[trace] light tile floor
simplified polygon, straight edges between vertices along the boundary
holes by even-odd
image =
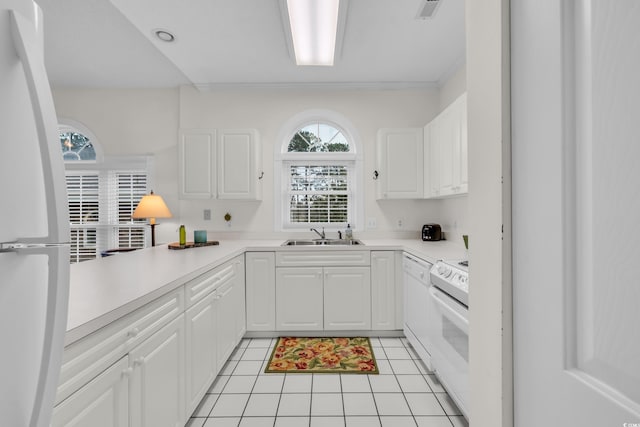
[[[380,375],[348,374],[265,374],[264,369],[276,340],[268,338],[243,339],[230,358],[203,400],[190,419],[187,427],[369,427],[468,427],[466,421],[434,375],[428,372],[405,338],[370,338],[380,371]]]

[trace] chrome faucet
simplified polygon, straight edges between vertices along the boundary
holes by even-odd
[[[322,229],[322,232],[320,232],[316,229],[315,228],[311,228],[310,231],[314,231],[317,234],[323,239],[327,238],[325,236],[324,226]]]

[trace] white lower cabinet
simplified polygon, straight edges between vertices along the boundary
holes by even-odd
[[[184,315],[180,315],[142,344],[129,353],[130,365],[133,369],[130,386],[130,411],[131,425],[139,427],[183,427],[185,422],[185,358]]]
[[[237,343],[236,338],[236,313],[243,308],[237,304],[240,291],[233,281],[229,281],[216,290],[214,298],[215,300],[216,322],[216,333],[215,337],[216,343],[216,352],[217,366],[221,367],[232,353]]]
[[[287,331],[310,330],[323,330],[323,267],[285,267],[287,268],[276,268],[276,330]]]
[[[132,371],[129,367],[129,356],[124,356],[99,375],[53,409],[52,427],[79,427],[83,426],[92,427],[124,427],[129,426],[129,377]]]
[[[245,323],[244,268],[243,256],[239,256],[186,285],[187,294],[190,294],[189,289],[202,289],[203,284],[215,283],[210,292],[203,296],[185,312],[186,333],[186,412],[187,416],[193,413],[220,370],[235,348],[246,331]]]
[[[369,267],[325,267],[324,272],[324,330],[371,330],[371,273]]]
[[[359,330],[371,330],[371,284],[370,255],[368,251],[304,252],[277,252],[276,257],[276,331]]]
[[[245,313],[245,291],[244,256],[240,255],[203,274],[161,297],[65,348],[52,423],[55,427],[183,427],[211,385],[219,371],[246,332]]]
[[[185,314],[186,336],[186,409],[187,414],[193,413],[217,375],[218,370],[216,346],[216,333],[217,319],[215,294],[211,293],[199,302],[187,310]]]
[[[275,252],[248,252],[245,254],[246,288],[246,327],[248,331],[276,331],[276,315]]]
[[[403,303],[402,296],[401,287],[396,285],[399,268],[398,265],[400,258],[399,253],[394,251],[371,251],[371,295],[372,317],[372,329],[377,330],[391,330],[402,329],[402,307]]]

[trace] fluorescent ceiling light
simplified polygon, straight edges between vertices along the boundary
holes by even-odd
[[[287,0],[287,5],[296,60],[297,65],[309,65],[330,66],[334,65],[334,58],[338,18],[339,0]]]

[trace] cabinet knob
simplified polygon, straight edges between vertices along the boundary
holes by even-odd
[[[122,376],[125,377],[130,377],[133,372],[133,368],[131,367],[129,367],[122,371]]]
[[[135,359],[133,363],[134,367],[136,367],[142,365],[144,362],[144,357],[140,357],[136,359]]]
[[[134,328],[130,330],[129,330],[127,334],[128,337],[131,338],[136,337],[139,333],[140,332],[138,328]]]
[[[221,299],[221,295],[217,294],[215,295],[214,296],[214,300],[219,300]]]

